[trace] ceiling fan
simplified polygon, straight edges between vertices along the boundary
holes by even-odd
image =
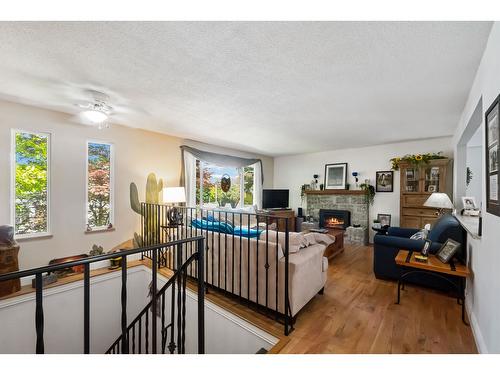
[[[84,125],[94,126],[100,129],[108,128],[110,122],[122,123],[130,114],[143,115],[148,113],[144,110],[132,107],[129,103],[118,95],[111,92],[107,93],[103,91],[92,88],[84,87],[67,87],[65,96],[78,108],[78,113],[72,119],[74,121]]]
[[[83,110],[76,115],[78,121],[85,124],[97,126],[100,129],[109,127],[108,120],[110,116],[113,112],[113,107],[107,103],[109,96],[101,92],[93,90],[86,90],[89,95],[92,99],[91,101],[84,103],[78,103],[77,106]]]

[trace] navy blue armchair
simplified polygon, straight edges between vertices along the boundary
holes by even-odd
[[[374,259],[373,268],[375,276],[382,279],[392,279],[397,280],[404,270],[395,263],[395,258],[399,250],[421,251],[424,245],[424,241],[410,239],[410,237],[420,229],[415,229],[395,227],[390,227],[386,235],[380,234],[376,234],[374,238]],[[465,263],[466,259],[466,236],[465,232],[456,218],[449,214],[445,214],[436,221],[429,233],[428,238],[431,242],[430,253],[436,253],[447,239],[452,239],[463,245],[455,256]],[[416,275],[407,281],[430,287],[445,290],[449,288],[447,283],[434,277],[426,275]],[[451,275],[450,279],[455,279]]]

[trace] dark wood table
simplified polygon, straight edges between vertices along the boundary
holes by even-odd
[[[467,266],[456,262],[445,263],[441,262],[435,255],[429,255],[426,263],[415,260],[415,256],[421,253],[400,249],[395,259],[396,264],[405,268],[405,272],[402,273],[398,281],[397,304],[400,304],[400,292],[402,288],[404,291],[404,280],[410,275],[419,273],[430,274],[443,280],[453,286],[457,293],[457,302],[461,305],[462,313],[462,320],[464,324],[469,325],[465,319],[465,281],[468,276],[470,276],[470,271]],[[443,276],[443,274],[455,276],[460,280],[458,284]]]
[[[344,229],[336,229],[332,228],[328,229],[328,233],[323,233],[330,236],[335,237],[335,242],[327,246],[324,252],[324,256],[330,259],[343,252],[344,250]],[[312,231],[308,229],[301,233],[309,233]]]

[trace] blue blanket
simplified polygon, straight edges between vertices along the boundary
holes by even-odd
[[[228,223],[214,220],[211,216],[208,220],[204,219],[192,219],[191,223],[193,227],[209,231],[230,234],[234,234],[235,236],[239,236],[247,238],[258,238],[262,232],[262,230],[252,229],[248,229],[248,227],[234,226]]]

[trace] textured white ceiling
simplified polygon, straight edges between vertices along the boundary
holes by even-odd
[[[133,107],[135,111],[115,117],[115,122],[224,146],[271,155],[299,153],[377,144],[452,134],[464,105],[491,27],[491,22],[45,22],[0,22],[0,98],[27,103],[71,113],[75,112],[76,89],[90,87],[110,92],[113,103]]]

